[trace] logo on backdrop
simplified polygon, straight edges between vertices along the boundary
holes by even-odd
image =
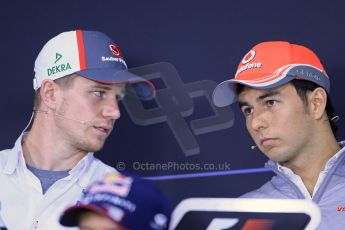
[[[172,214],[171,223],[171,229],[179,230],[190,229],[223,230],[272,230],[307,229],[316,229],[320,221],[321,214],[319,209],[313,202],[302,200],[297,200],[291,201],[279,199],[249,199],[227,198],[217,198],[206,197],[202,198],[188,198],[180,202],[175,208]]]
[[[165,87],[158,89],[154,99],[156,107],[148,109],[144,107],[142,102],[137,97],[131,96],[126,97],[123,101],[125,107],[134,123],[143,126],[166,122],[173,133],[177,142],[186,156],[196,155],[200,153],[200,148],[195,136],[220,130],[232,127],[234,120],[234,115],[232,109],[228,107],[219,108],[214,106],[211,99],[213,91],[217,84],[215,81],[208,80],[204,80],[188,83],[183,83],[176,69],[171,63],[159,63],[131,69],[130,72],[152,81],[159,80],[163,82]],[[185,118],[192,116],[194,112],[194,104],[193,99],[201,97],[206,98],[208,106],[212,111],[213,115],[208,115],[202,118],[194,119],[188,123]]]

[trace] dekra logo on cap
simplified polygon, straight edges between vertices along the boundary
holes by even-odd
[[[56,53],[56,59],[54,63],[55,65],[62,57],[62,55],[58,53]]]
[[[64,63],[57,65],[53,66],[47,69],[47,72],[48,76],[52,76],[51,75],[66,71],[71,69],[71,66],[69,62],[65,63]],[[63,56],[62,54],[58,53],[55,54],[55,59],[54,64],[55,64],[61,60]]]

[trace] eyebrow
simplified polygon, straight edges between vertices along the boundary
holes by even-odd
[[[280,92],[276,91],[270,91],[272,92],[268,92],[262,95],[261,95],[258,97],[256,99],[257,102],[264,100],[265,98],[275,96],[280,94]]]
[[[280,94],[280,92],[278,91],[269,91],[271,92],[267,92],[261,95],[256,98],[256,101],[259,102],[265,99],[265,98],[275,96]],[[238,101],[239,106],[240,110],[243,106],[250,106],[249,103],[244,101],[245,102]]]
[[[94,84],[96,85],[91,85],[91,88],[94,89],[102,89],[108,91],[112,90],[112,87],[106,85],[100,84]],[[126,87],[125,87],[118,93],[122,94],[126,94]]]
[[[245,102],[243,102],[239,101],[238,104],[240,109],[244,106],[249,106],[249,103]]]
[[[111,89],[111,87],[105,85],[101,85],[95,84],[97,85],[91,85],[91,88],[96,89],[112,90]]]

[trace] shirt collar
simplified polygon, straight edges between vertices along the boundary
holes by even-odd
[[[85,188],[89,183],[89,179],[90,175],[88,173],[92,163],[94,160],[94,153],[92,152],[90,152],[80,160],[77,164],[77,165],[72,168],[69,172],[70,176],[76,176],[78,177],[79,185],[83,188]]]
[[[90,152],[82,158],[69,172],[70,175],[74,175],[79,174],[85,172],[89,167],[94,158],[93,154],[94,153]]]
[[[7,159],[6,165],[4,169],[4,173],[7,174],[13,174],[16,168],[20,166],[22,166],[26,167],[25,164],[22,147],[22,139],[28,134],[26,133],[22,133],[16,141],[13,148],[11,149]]]
[[[29,132],[23,132],[16,141],[13,148],[12,147],[11,151],[8,155],[7,161],[5,166],[3,172],[7,174],[13,174],[16,169],[20,167],[21,168],[26,167],[25,159],[24,159],[22,147],[22,142],[26,137],[28,133]],[[74,176],[75,175],[79,175],[81,179],[84,175],[86,178],[87,174],[86,173],[91,164],[94,159],[94,153],[90,152],[80,160],[69,172],[70,175]],[[85,180],[80,180],[83,181]]]

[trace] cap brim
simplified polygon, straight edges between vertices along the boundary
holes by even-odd
[[[239,84],[245,85],[251,88],[260,89],[272,89],[287,83],[294,79],[304,80],[313,82],[318,85],[322,87],[329,93],[330,91],[330,85],[328,76],[323,72],[319,69],[313,66],[302,64],[291,64],[280,68],[272,74],[265,74],[260,77],[249,79],[238,79],[234,78],[223,82],[218,85],[215,89],[213,93],[213,101],[215,105],[219,107],[223,107],[229,105],[233,103],[237,100],[236,89],[236,85]]]
[[[213,103],[218,107],[224,107],[229,105],[237,101],[236,86],[237,84],[241,84],[252,88],[265,90],[263,89],[271,89],[282,85],[290,81],[296,77],[291,75],[287,75],[283,78],[279,79],[279,81],[273,81],[268,83],[262,84],[258,84],[252,81],[247,80],[249,81],[242,80],[232,79],[224,81],[217,85],[213,93],[212,100],[213,98]]]
[[[232,104],[235,100],[236,95],[235,88],[235,82],[231,79],[232,80],[228,80],[224,81],[217,85],[213,92],[212,99],[214,104],[218,107],[223,107]]]
[[[93,212],[106,217],[110,219],[114,224],[118,225],[123,229],[127,229],[119,223],[112,219],[105,211],[101,209],[96,206],[92,205],[88,204],[90,205],[81,205],[73,206],[65,210],[59,220],[60,224],[67,227],[77,227],[79,224],[79,219],[81,215],[87,212]]]
[[[99,69],[92,69],[80,71],[76,72],[76,74],[91,80],[104,84],[123,84],[130,83],[136,95],[141,99],[145,100],[149,100],[155,97],[156,90],[153,84],[149,81],[132,73],[131,73],[126,70],[122,70],[118,71],[111,68],[103,68]]]

